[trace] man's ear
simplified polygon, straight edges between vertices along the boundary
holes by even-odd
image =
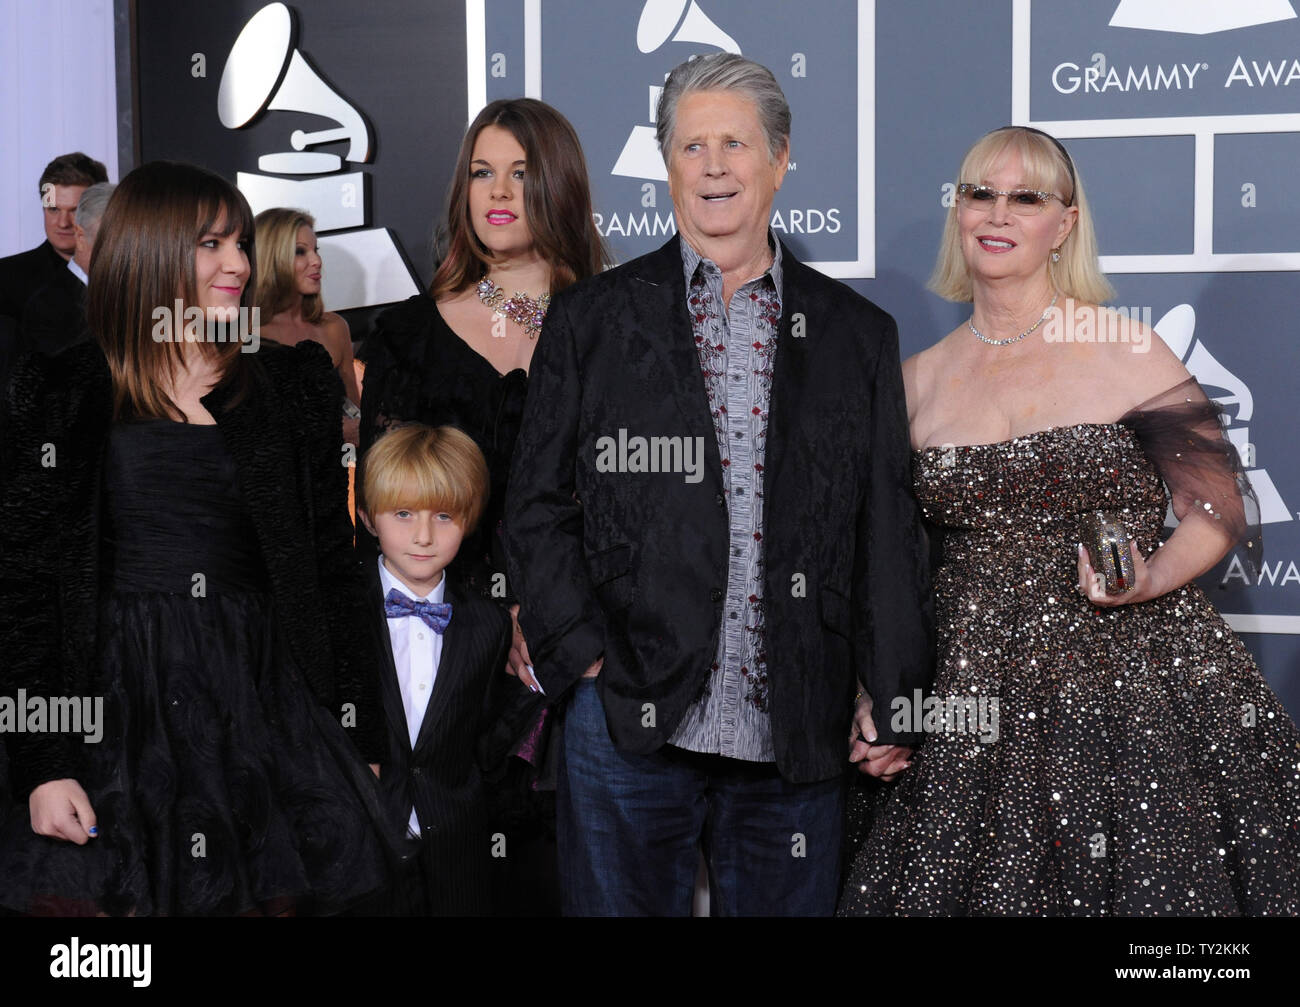
[[[777,170],[775,189],[779,191],[783,182],[785,176],[788,169],[790,151],[789,138],[786,138],[782,148],[776,155],[775,162]]]

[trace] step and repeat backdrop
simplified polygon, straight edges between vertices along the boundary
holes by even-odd
[[[1194,4],[1163,0],[916,0],[606,0],[308,0],[290,5],[241,2],[185,8],[159,0],[137,0],[135,30],[137,137],[141,157],[193,160],[235,179],[256,210],[277,204],[308,208],[319,218],[328,305],[357,319],[426,285],[433,272],[433,236],[462,130],[483,103],[499,97],[530,95],[555,105],[575,124],[586,150],[600,228],[620,262],[658,246],[676,230],[662,162],[654,142],[654,109],[667,70],[696,52],[737,51],[773,69],[794,112],[790,168],[771,225],[800,257],[865,294],[898,318],[904,355],[921,350],[961,322],[969,312],[925,291],[962,151],[988,129],[1010,123],[1034,125],[1062,139],[1073,156],[1095,209],[1104,266],[1117,290],[1116,305],[1147,319],[1230,416],[1230,430],[1261,501],[1266,558],[1259,575],[1229,559],[1201,581],[1244,639],[1294,716],[1300,716],[1300,377],[1300,14],[1291,0]]]

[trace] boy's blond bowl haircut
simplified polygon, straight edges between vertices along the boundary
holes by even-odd
[[[460,523],[467,534],[473,531],[482,515],[490,489],[488,468],[483,455],[471,437],[453,426],[432,427],[411,423],[397,426],[381,437],[366,453],[361,463],[357,484],[360,489],[358,508],[371,516],[400,509],[431,510],[448,513]]]

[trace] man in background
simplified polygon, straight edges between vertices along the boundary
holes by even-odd
[[[74,253],[63,269],[56,269],[49,279],[30,296],[23,309],[18,350],[19,354],[35,350],[51,356],[87,337],[85,304],[90,260],[102,216],[116,185],[104,181],[85,189],[77,205],[74,224],[75,240]]]
[[[31,295],[59,270],[65,268],[76,248],[75,213],[81,196],[88,187],[108,180],[104,165],[79,151],[57,157],[48,164],[40,177],[38,188],[44,210],[43,218],[46,240],[33,249],[0,259],[0,315],[12,318],[20,331],[24,306]]]

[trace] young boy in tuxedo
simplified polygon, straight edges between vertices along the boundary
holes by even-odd
[[[373,912],[395,915],[485,915],[490,911],[490,859],[493,851],[482,772],[478,763],[489,731],[501,736],[500,709],[514,700],[508,693],[525,688],[504,671],[511,635],[511,619],[502,608],[461,587],[445,573],[467,532],[474,530],[489,493],[489,474],[483,456],[471,438],[457,428],[408,424],[389,431],[366,452],[358,477],[358,515],[379,542],[381,555],[373,565],[367,562],[373,608],[372,629],[386,659],[381,675],[389,738],[389,757],[382,767],[380,784],[391,827],[406,833],[405,858],[387,895],[371,906]]]

